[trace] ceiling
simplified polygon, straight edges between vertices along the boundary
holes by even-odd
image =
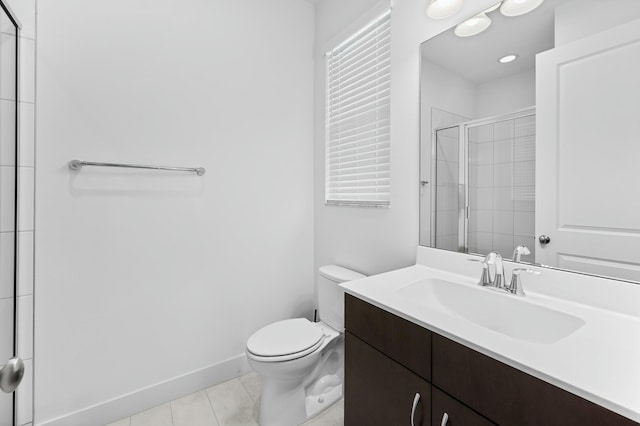
[[[475,36],[462,38],[455,35],[452,28],[422,44],[422,60],[430,61],[477,84],[483,83],[533,69],[535,65],[535,54],[554,47],[554,9],[567,0],[546,0],[543,4],[528,14],[516,17],[505,17],[497,10],[487,14],[492,21],[492,25],[485,31]],[[520,55],[517,60],[508,64],[501,64],[496,61],[505,55],[514,53]]]

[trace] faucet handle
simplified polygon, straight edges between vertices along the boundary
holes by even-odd
[[[541,272],[526,268],[515,268],[512,272],[512,276],[510,284],[506,289],[509,293],[515,294],[519,296],[525,296],[525,294],[520,276],[520,272],[526,272],[533,275],[540,275]]]

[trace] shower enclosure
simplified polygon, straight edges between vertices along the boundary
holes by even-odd
[[[535,186],[535,112],[533,108],[497,117],[466,122],[434,130],[432,150],[432,200],[431,247],[468,253],[485,254],[494,250],[509,256],[520,243],[526,245],[533,252],[527,260],[534,260]]]
[[[16,332],[16,291],[17,237],[17,198],[18,132],[18,34],[19,24],[11,10],[0,0],[0,426],[10,426],[15,424],[15,389],[20,382],[24,373],[24,366],[21,360],[16,357],[17,347]]]

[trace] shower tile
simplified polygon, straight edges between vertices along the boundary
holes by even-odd
[[[514,238],[513,234],[497,234],[497,233],[493,235],[493,250],[497,251],[507,258],[511,257],[513,251],[515,247],[514,244]]]
[[[252,425],[257,426],[257,414],[254,402],[249,395],[242,384],[239,379],[234,379],[207,389],[206,391],[217,418],[218,422],[221,426],[231,426]]]
[[[536,123],[535,120],[535,116],[531,115],[532,116],[522,117],[515,120],[515,137],[527,136],[535,134],[535,127]]]
[[[516,211],[514,214],[514,233],[518,235],[533,235],[535,232],[535,216],[534,212],[530,212]]]
[[[508,120],[500,122],[494,124],[494,141],[500,140],[509,139],[513,138],[514,134],[514,120]]]
[[[15,167],[0,166],[0,232],[9,232],[14,231],[15,224],[14,220],[15,216]]]
[[[487,188],[469,188],[469,203],[471,209],[484,210],[491,210],[493,207],[494,188],[491,187]]]
[[[491,163],[487,165],[481,165],[477,166],[477,175],[474,187],[475,186],[480,187],[493,187],[494,183],[493,179],[494,175],[494,167]],[[470,182],[470,186],[474,184]]]
[[[170,402],[174,426],[219,426],[212,407],[205,391],[201,391],[186,396],[182,398]]]
[[[18,158],[20,166],[34,166],[34,158],[35,140],[34,136],[35,124],[34,112],[35,104],[19,102],[20,114],[20,135],[19,158]]]
[[[33,231],[18,232],[18,295],[21,296],[33,294],[33,262],[34,244]]]
[[[513,141],[510,139],[507,139],[494,142],[493,159],[494,164],[504,163],[508,163],[513,161],[513,156],[512,147]]]
[[[13,340],[13,298],[6,298],[4,299],[0,299],[0,342],[9,342]],[[4,345],[0,345],[0,358],[3,363],[13,355],[13,348],[8,345],[2,344]]]
[[[18,349],[18,356],[24,359],[28,359],[33,358],[33,296],[29,295],[29,296],[18,297],[17,303],[18,305],[18,321],[17,325]]]
[[[494,165],[493,172],[493,187],[512,187],[512,171],[513,167],[512,163],[503,163]]]
[[[19,183],[20,189],[19,193],[18,226],[19,231],[33,231],[34,211],[34,168],[30,167],[19,167]]]
[[[494,210],[492,215],[493,223],[493,231],[497,233],[504,234],[513,234],[514,228],[514,215],[513,211]]]
[[[488,142],[492,142],[494,139],[494,133],[493,124],[487,124],[482,126],[472,127],[469,131],[469,139],[479,143]]]
[[[14,237],[15,233],[11,232],[0,233],[0,299],[4,299],[9,297],[13,297],[14,293],[13,285],[14,265]]]
[[[477,153],[474,161],[476,164],[483,165],[493,164],[494,160],[493,158],[494,154],[494,146],[493,142],[486,142],[482,143],[477,143]]]
[[[7,166],[15,166],[15,101],[0,100],[0,165]]]
[[[491,233],[477,232],[477,251],[480,253],[490,253],[493,249],[493,234]]]
[[[15,100],[15,62],[16,58],[15,41],[15,36],[2,33],[0,36],[0,64],[2,64],[2,72],[0,72],[0,98],[7,100]]]
[[[531,135],[527,136],[519,137],[513,140],[513,161],[535,161],[535,135]]]
[[[131,416],[130,426],[172,426],[172,418],[171,407],[169,403],[167,403],[143,412]]]
[[[22,425],[32,422],[33,402],[33,363],[31,359],[24,360],[25,372],[21,385],[16,389],[16,414],[17,424]]]
[[[500,187],[498,188],[494,188],[493,195],[493,208],[498,210],[513,211],[512,189],[508,187]]]
[[[534,212],[535,210],[535,200],[531,199],[533,200],[515,200],[514,203],[514,210],[517,211],[527,211]]]
[[[19,94],[19,100],[23,102],[35,102],[35,41],[31,39],[20,38],[20,79],[19,83],[20,87]]]
[[[472,231],[481,232],[493,232],[493,219],[491,210],[471,210],[469,217],[469,226]]]

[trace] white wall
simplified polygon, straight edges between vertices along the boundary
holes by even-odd
[[[316,121],[314,166],[315,176],[315,264],[337,263],[371,274],[415,263],[415,249],[418,244],[419,168],[419,90],[420,70],[419,43],[450,27],[465,16],[470,16],[492,5],[493,0],[481,0],[465,3],[464,9],[454,17],[438,21],[427,18],[424,14],[429,0],[395,0],[392,15],[392,80],[391,113],[391,208],[382,209],[324,206],[324,59],[320,47],[316,51]],[[324,46],[377,3],[373,0],[365,1],[324,0],[317,5],[316,24],[316,46]]]
[[[477,86],[477,118],[490,117],[509,113],[535,105],[535,69],[527,71],[491,81]]]
[[[243,355],[246,338],[265,323],[293,316],[312,316],[313,276],[312,142],[313,134],[313,5],[299,0],[201,0],[111,1],[62,0],[38,2],[38,62],[36,258],[36,340],[35,421],[39,424],[102,424],[234,375],[246,368]],[[71,173],[66,163],[73,158],[97,161],[206,167],[204,177],[182,173],[89,168]]]

